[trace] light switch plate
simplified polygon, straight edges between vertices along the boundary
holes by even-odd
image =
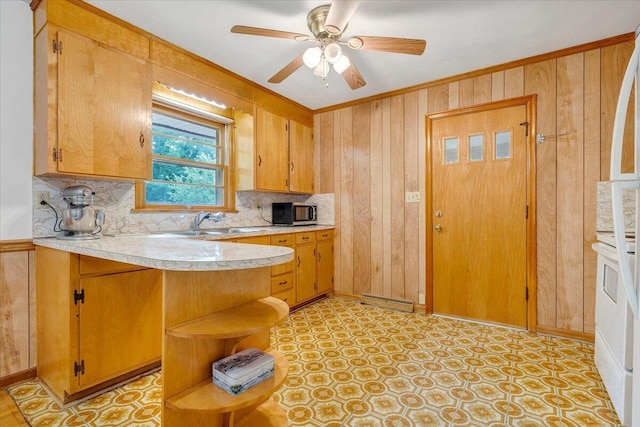
[[[405,202],[408,203],[419,203],[420,201],[420,192],[406,192],[405,197]]]

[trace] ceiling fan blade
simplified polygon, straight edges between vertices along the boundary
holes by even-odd
[[[352,63],[346,70],[341,73],[341,75],[348,84],[352,90],[360,88],[366,85],[366,82],[360,73]]]
[[[299,41],[306,41],[310,39],[308,35],[296,33],[253,27],[244,26],[236,25],[231,28],[231,32],[241,34],[254,35],[268,37],[291,39]]]
[[[293,60],[268,80],[269,83],[280,83],[298,69],[305,63],[303,63],[302,54]]]
[[[424,51],[426,47],[426,41],[419,39],[396,38],[388,37],[364,36],[354,36],[349,39],[348,44],[352,49],[369,50],[382,51],[395,53],[399,53],[415,55],[421,55]]]
[[[331,34],[340,34],[343,32],[352,16],[359,5],[360,1],[358,0],[334,0],[331,4],[330,8],[325,21],[325,30]]]

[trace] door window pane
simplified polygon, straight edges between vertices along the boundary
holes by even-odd
[[[451,137],[449,138],[444,138],[445,158],[444,164],[458,163],[458,137]]]
[[[484,134],[479,134],[477,135],[469,135],[469,162],[475,162],[484,160]]]
[[[511,158],[511,131],[505,131],[501,132],[495,132],[495,159],[507,159]]]

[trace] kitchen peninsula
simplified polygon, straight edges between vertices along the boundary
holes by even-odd
[[[268,397],[283,383],[287,373],[287,363],[283,356],[270,349],[270,328],[287,317],[289,309],[286,303],[271,296],[271,266],[292,261],[294,250],[283,246],[250,245],[178,237],[161,234],[103,238],[97,240],[65,241],[52,238],[34,239],[37,255],[38,375],[54,394],[65,403],[141,372],[155,364],[162,360],[162,426],[287,426],[287,415]],[[249,347],[260,348],[274,355],[276,362],[275,376],[237,396],[231,396],[211,383],[211,362]]]

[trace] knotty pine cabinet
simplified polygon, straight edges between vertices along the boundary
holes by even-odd
[[[36,247],[37,324],[38,360],[37,364],[38,376],[61,401],[68,402],[111,384],[158,366],[161,358],[162,330],[159,326],[162,322],[162,271],[41,247]]]
[[[271,295],[286,302],[290,307],[295,305],[296,301],[296,282],[295,271],[296,267],[295,246],[295,234],[284,234],[272,235],[270,238],[270,245],[289,247],[294,250],[294,259],[286,263],[277,265],[271,267]]]
[[[324,294],[333,290],[334,286],[334,230],[324,230],[316,232],[317,248],[317,294]]]
[[[237,169],[238,190],[251,190],[270,191],[286,193],[299,193],[312,194],[314,190],[314,160],[313,133],[312,128],[260,108],[256,108],[255,115],[254,136],[255,140],[241,146],[237,150],[241,157]]]
[[[65,175],[94,176],[135,179],[149,179],[151,107],[151,86],[148,81],[147,61],[67,30],[47,23],[35,37],[35,115],[34,166],[36,175]]]

